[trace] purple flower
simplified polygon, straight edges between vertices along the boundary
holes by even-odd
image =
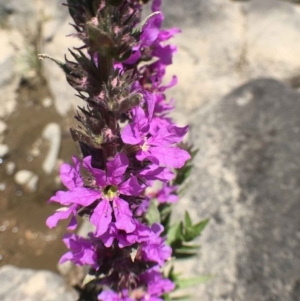
[[[112,210],[114,211],[114,215],[116,220],[115,225],[119,230],[123,230],[128,233],[129,233],[135,230],[135,225],[130,208],[128,203],[120,197],[120,195],[139,196],[143,188],[138,182],[135,176],[131,176],[127,179],[124,178],[125,173],[129,163],[126,155],[122,153],[118,153],[115,158],[108,162],[106,168],[106,172],[92,167],[91,164],[91,157],[86,157],[83,162],[83,166],[94,175],[96,185],[101,188],[101,200],[92,213],[90,221],[96,226],[96,235],[100,236],[106,232],[110,223],[112,220]],[[111,207],[112,203],[113,210]]]
[[[156,195],[157,198],[160,203],[174,203],[178,201],[178,195],[174,194],[174,192],[176,192],[178,188],[178,186],[171,186],[167,184],[164,184],[162,188],[163,189],[160,189]]]
[[[154,163],[168,167],[181,168],[190,157],[188,152],[172,145],[181,141],[188,130],[188,126],[182,128],[171,125],[165,128],[158,129],[156,133],[150,136],[149,129],[149,121],[141,107],[138,107],[133,110],[134,118],[133,122],[126,126],[122,131],[121,136],[124,143],[130,144],[139,145],[140,149],[137,153],[136,157],[139,161],[143,161],[144,159],[148,159]]]
[[[163,226],[157,223],[154,223],[151,227],[152,233],[148,240],[142,243],[142,250],[143,258],[146,260],[157,262],[161,267],[167,259],[168,260],[171,256],[172,252],[172,248],[169,246],[165,244],[165,239],[159,236],[164,230]]]
[[[100,195],[98,191],[93,190],[83,187],[83,181],[80,175],[80,161],[75,157],[73,157],[74,168],[68,164],[62,164],[60,167],[60,177],[62,182],[70,191],[58,191],[54,196],[50,198],[49,202],[57,202],[65,206],[71,206],[69,207],[64,207],[59,209],[51,216],[47,219],[46,223],[49,228],[52,228],[56,226],[59,220],[66,219],[70,216],[72,216],[68,229],[75,229],[77,224],[75,216],[78,208],[80,207],[79,205],[87,206],[94,202]]]
[[[111,290],[103,290],[98,296],[98,300],[103,301],[135,301],[135,300],[128,297],[128,290],[121,290],[123,291],[119,294]]]
[[[140,275],[140,278],[139,276],[141,282],[146,284],[147,286],[147,292],[146,296],[142,299],[143,301],[150,300],[159,300],[161,299],[156,299],[153,297],[159,297],[165,293],[167,293],[175,289],[175,285],[171,280],[162,278],[161,272],[159,271],[158,267],[154,267]],[[150,297],[154,298],[155,299],[150,299]]]
[[[159,165],[153,164],[151,164],[148,166],[140,172],[139,171],[139,175],[147,181],[150,181],[159,180],[163,182],[167,182],[173,179],[175,175],[174,173],[167,168],[158,166]]]
[[[89,240],[78,236],[74,234],[67,234],[63,239],[64,242],[70,251],[63,255],[61,259],[60,258],[60,263],[63,263],[69,260],[76,264],[81,266],[84,265],[89,265],[95,268],[98,267],[97,262],[97,258],[95,245]]]
[[[77,221],[75,217],[76,215],[78,206],[75,204],[68,207],[62,207],[57,210],[56,211],[55,213],[46,220],[46,224],[50,229],[56,227],[59,220],[66,219],[72,216],[71,220],[67,228],[68,230],[72,230],[76,229],[77,225]]]
[[[133,220],[131,211],[128,203],[120,197],[120,195],[139,196],[143,188],[138,182],[135,176],[129,176],[125,181],[124,175],[128,166],[128,160],[125,154],[119,153],[110,161],[107,164],[106,172],[102,170],[91,167],[91,157],[86,157],[83,161],[83,165],[94,177],[94,185],[97,189],[93,189],[82,186],[83,182],[79,174],[79,164],[77,160],[74,168],[64,163],[61,169],[61,180],[70,191],[59,191],[49,200],[71,207],[58,211],[47,220],[47,224],[50,228],[56,226],[58,220],[69,217],[71,214],[75,215],[78,205],[86,207],[98,200],[98,204],[93,211],[90,220],[96,227],[96,235],[100,236],[106,231],[112,219],[112,210],[116,220],[115,224],[117,228],[125,231],[129,233],[135,229],[135,225]],[[73,221],[70,227],[74,228]]]
[[[117,228],[114,223],[111,223],[108,229],[104,234],[99,237],[102,241],[105,246],[107,247],[111,247],[115,239],[118,241],[118,246],[121,248],[132,245],[138,242],[139,243],[146,241],[147,241],[152,234],[151,228],[135,220],[135,229],[134,231],[130,233],[125,233],[127,232],[117,229]]]

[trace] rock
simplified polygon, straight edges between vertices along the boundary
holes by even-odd
[[[210,218],[211,219],[201,238],[201,249],[199,258],[189,266],[194,274],[215,276],[209,282],[198,287],[193,292],[195,300],[234,301],[266,301],[275,300],[295,301],[300,300],[299,288],[300,278],[300,205],[299,201],[300,189],[300,95],[279,81],[271,79],[258,79],[247,83],[220,100],[207,105],[194,115],[190,142],[199,147],[187,196],[179,205],[178,213],[184,207],[190,211],[194,219]]]
[[[45,128],[43,131],[42,136],[43,138],[48,140],[50,145],[49,146],[49,150],[47,155],[42,165],[43,170],[48,174],[50,174],[53,170],[56,164],[60,148],[61,140],[61,130],[59,124],[53,123],[49,123]]]
[[[0,134],[2,134],[6,131],[7,127],[6,123],[4,121],[0,120]]]
[[[299,72],[300,68],[299,57],[300,46],[298,42],[300,38],[299,24],[300,16],[299,6],[284,1],[264,0],[238,1],[220,0],[192,0],[188,1],[174,0],[163,0],[162,7],[165,17],[165,27],[178,27],[182,29],[182,34],[178,34],[171,42],[178,46],[178,51],[174,57],[174,64],[167,69],[170,76],[174,74],[178,75],[179,85],[168,91],[169,98],[174,97],[177,101],[176,105],[179,111],[190,111],[216,99],[222,98],[233,89],[247,81],[261,76],[272,77],[288,82],[292,79],[300,77]],[[184,113],[186,120],[188,115]]]
[[[15,41],[20,40],[18,33],[12,31],[8,33],[7,31],[0,31],[1,48],[0,65],[0,87],[1,91],[0,100],[0,118],[6,117],[8,115],[13,111],[16,105],[16,91],[19,84],[19,78],[16,73],[16,59],[18,51],[16,51],[14,46],[19,45],[19,43]]]
[[[9,150],[9,147],[8,146],[4,144],[0,144],[0,158],[4,157],[8,154]]]
[[[20,301],[18,300],[26,301],[72,301],[76,300],[76,293],[68,287],[67,287],[62,278],[58,275],[48,271],[37,271],[29,269],[20,269],[10,265],[4,266],[0,269],[0,301]]]
[[[52,105],[52,99],[50,97],[46,97],[46,98],[42,100],[42,103],[43,107],[48,108]]]
[[[10,161],[11,162],[7,162],[6,167],[6,171],[8,175],[12,175],[14,173],[16,166],[16,164],[14,162]]]
[[[47,80],[52,93],[54,97],[54,106],[60,115],[65,116],[69,110],[74,109],[79,105],[83,106],[83,102],[79,98],[75,96],[76,92],[67,82],[65,76],[64,72],[52,61],[45,59],[43,62],[45,70],[45,74],[47,74]],[[58,31],[51,41],[45,44],[44,52],[48,55],[58,60],[64,60],[64,55],[68,54],[67,56],[70,60],[71,58],[68,52],[68,48],[78,47],[82,46],[80,41],[76,39],[66,36],[74,32],[74,28],[72,28],[69,24],[71,21],[68,17],[60,27]]]
[[[37,189],[37,185],[39,178],[39,177],[32,172],[27,170],[20,170],[15,174],[14,179],[16,183],[23,186],[27,189],[32,192],[36,190]]]

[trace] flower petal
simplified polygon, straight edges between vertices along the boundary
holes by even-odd
[[[122,181],[124,174],[128,166],[129,162],[127,156],[123,153],[118,153],[115,157],[115,158],[108,162],[107,165],[107,178],[109,182],[109,184],[117,185],[118,184]]]
[[[118,229],[123,230],[128,233],[130,233],[134,231],[136,227],[136,226],[132,218],[132,212],[129,207],[129,204],[125,201],[119,198],[115,198],[113,202],[114,204],[114,212],[116,220],[115,224]]]
[[[78,169],[79,159],[77,162],[75,156],[73,159],[75,163],[75,168],[74,168],[70,165],[65,163],[60,166],[60,176],[61,180],[65,187],[66,187],[71,190],[75,188],[76,187],[84,185],[81,177],[79,173],[79,167]]]
[[[135,176],[131,176],[128,180],[119,185],[118,189],[120,193],[126,195],[139,196],[143,189],[143,185],[142,187],[138,182],[136,177]]]
[[[112,210],[109,201],[105,200],[101,200],[103,201],[100,201],[96,208],[95,208],[90,220],[92,224],[96,226],[95,234],[96,236],[100,236],[106,232],[110,223],[112,219]]]

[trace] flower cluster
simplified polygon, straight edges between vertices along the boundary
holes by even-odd
[[[97,285],[98,300],[109,301],[161,301],[162,295],[173,290],[175,286],[172,281],[163,277],[161,268],[172,255],[172,248],[166,244],[163,225],[157,223],[149,224],[146,217],[150,199],[154,197],[161,203],[172,203],[177,201],[176,186],[172,186],[172,180],[175,176],[174,169],[182,168],[190,157],[189,153],[178,146],[187,132],[189,127],[177,127],[168,115],[173,108],[173,101],[167,102],[165,91],[177,83],[176,77],[167,85],[163,84],[166,67],[172,63],[172,55],[177,49],[173,46],[164,43],[180,30],[176,29],[165,30],[161,28],[164,17],[160,10],[161,0],[152,0],[152,13],[143,23],[140,19],[143,0],[68,0],[66,4],[74,21],[75,36],[82,40],[83,46],[75,51],[70,51],[75,61],[57,62],[65,73],[69,83],[87,104],[75,117],[82,125],[71,129],[73,139],[79,142],[83,156],[83,160],[73,157],[73,165],[62,164],[60,168],[60,178],[67,190],[58,192],[48,200],[64,206],[47,219],[47,225],[51,228],[56,226],[59,220],[71,218],[67,230],[76,230],[78,216],[86,216],[96,229],[87,239],[74,234],[65,235],[64,241],[69,250],[61,259],[62,262],[69,260],[78,265],[89,265],[94,273]],[[161,188],[155,192],[147,190],[157,182],[161,182]]]

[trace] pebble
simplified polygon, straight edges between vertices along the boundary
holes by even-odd
[[[9,151],[9,147],[8,146],[4,144],[0,144],[0,157],[3,157],[7,155]]]
[[[47,97],[43,99],[42,102],[43,107],[48,108],[52,105],[52,99],[49,97]]]
[[[0,183],[0,191],[4,191],[6,188],[6,184],[4,183]]]
[[[0,121],[0,134],[2,134],[6,131],[7,127],[6,123],[1,120]]]
[[[16,166],[17,165],[13,162],[11,161],[7,163],[6,166],[6,172],[8,175],[12,175],[15,170]]]
[[[36,190],[37,189],[37,185],[39,178],[39,177],[32,172],[27,170],[20,170],[15,174],[14,178],[16,183],[20,185],[25,186],[28,190],[32,192]]]
[[[61,131],[60,126],[56,123],[49,123],[44,129],[42,136],[43,138],[48,140],[50,145],[48,153],[42,165],[42,167],[45,173],[50,174],[53,170],[56,165],[57,160],[61,143]]]

